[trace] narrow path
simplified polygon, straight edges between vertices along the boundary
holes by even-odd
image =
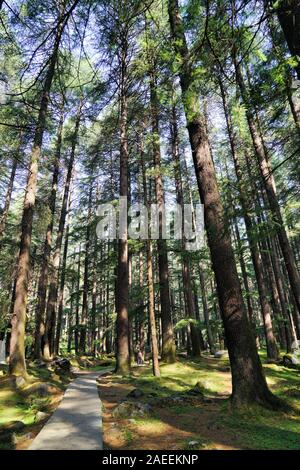
[[[60,404],[52,416],[34,440],[28,450],[103,450],[102,425],[102,417],[101,402],[98,394],[96,378],[107,371],[101,372],[84,372],[69,385]]]

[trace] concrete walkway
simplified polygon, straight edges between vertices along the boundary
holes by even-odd
[[[99,398],[96,381],[97,377],[101,375],[101,372],[84,372],[69,385],[60,404],[54,413],[36,437],[28,450],[103,450],[102,427],[102,421],[101,402]]]

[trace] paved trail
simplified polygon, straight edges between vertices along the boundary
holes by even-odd
[[[60,404],[52,416],[34,440],[28,450],[103,450],[101,402],[99,398],[96,381],[101,372],[88,372],[82,374],[69,385]]]

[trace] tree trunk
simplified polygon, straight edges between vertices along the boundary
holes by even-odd
[[[62,323],[64,304],[64,291],[65,287],[66,267],[68,250],[69,238],[69,224],[67,221],[67,225],[65,233],[65,238],[63,256],[62,264],[61,269],[61,275],[59,291],[58,300],[58,310],[56,330],[54,351],[55,355],[59,354],[60,339],[61,335]]]
[[[152,365],[153,375],[160,378],[160,372],[158,356],[158,346],[156,326],[155,313],[154,279],[153,278],[153,265],[152,261],[153,257],[152,250],[152,242],[150,238],[150,222],[148,219],[148,238],[146,242],[147,264],[147,276],[148,298],[149,325],[151,342],[152,354]],[[147,193],[146,172],[144,159],[143,148],[141,148],[141,163],[143,183],[144,204],[148,209],[149,214],[150,200],[150,196],[148,199]]]
[[[46,305],[46,298],[48,282],[48,274],[51,251],[53,226],[54,222],[56,203],[56,199],[60,166],[62,136],[64,116],[63,104],[60,111],[60,119],[57,134],[57,140],[55,154],[51,194],[49,200],[50,220],[47,227],[40,273],[38,288],[38,301],[36,311],[34,346],[34,357],[39,360],[42,352],[41,347],[41,338],[45,332],[44,317]]]
[[[175,105],[172,105],[172,118],[170,124],[170,128],[172,148],[172,157],[174,164],[174,171],[176,191],[176,197],[177,203],[181,208],[183,214],[184,211],[184,200],[182,180],[179,151],[179,140],[177,120],[177,115]],[[186,240],[184,236],[184,224],[183,226],[184,216],[182,218],[181,248],[182,250],[182,275],[184,291],[184,297],[186,305],[187,317],[195,321],[196,317],[194,299],[190,273],[190,264],[186,247]],[[192,354],[195,358],[201,356],[200,337],[199,330],[192,321],[190,324],[192,349]]]
[[[51,87],[55,71],[59,47],[63,31],[72,12],[76,6],[79,0],[75,0],[67,13],[65,12],[64,5],[60,12],[56,31],[56,35],[52,52],[43,85],[39,113],[35,130],[34,140],[29,165],[29,169],[23,208],[20,248],[18,263],[16,282],[16,291],[14,309],[12,320],[12,325],[9,368],[10,374],[26,376],[25,351],[24,342],[25,334],[26,309],[28,289],[28,283],[30,271],[30,250],[32,230],[32,226],[36,195],[38,168],[45,127]]]
[[[7,219],[9,211],[14,182],[18,163],[18,155],[13,158],[12,163],[11,173],[10,174],[9,181],[6,193],[4,206],[3,211],[0,218],[0,251],[2,247],[2,241],[6,226]]]
[[[159,278],[161,311],[162,333],[162,360],[169,363],[174,362],[176,358],[176,350],[173,335],[173,327],[171,313],[168,262],[167,245],[166,240],[163,238],[164,226],[163,216],[159,215],[159,236],[157,241],[158,255]],[[154,72],[151,71],[150,78],[150,104],[152,136],[152,144],[154,161],[156,202],[159,211],[164,211],[165,198],[164,194],[164,190],[161,172],[161,161],[158,110],[158,102],[156,85]]]
[[[117,332],[117,339],[116,374],[126,375],[130,370],[129,332],[128,310],[129,296],[129,281],[128,258],[128,236],[127,217],[124,226],[119,236],[118,251],[118,260],[116,290]],[[128,191],[128,144],[127,129],[128,107],[128,93],[127,60],[128,46],[127,41],[124,41],[121,60],[120,107],[120,181],[120,197],[126,198],[127,203]]]
[[[84,264],[84,275],[83,294],[82,313],[81,318],[80,337],[79,350],[82,355],[86,352],[86,341],[87,329],[88,307],[89,279],[89,261],[90,239],[90,226],[91,220],[92,202],[92,198],[93,180],[90,183],[89,195],[88,208],[88,215],[86,233],[85,261]]]
[[[81,246],[79,245],[78,257],[77,272],[77,280],[76,293],[77,291],[76,300],[75,321],[74,339],[75,341],[75,354],[79,354],[79,316],[80,302],[81,294],[80,290],[81,270]]]
[[[51,268],[52,268],[47,302],[46,315],[46,322],[44,340],[44,347],[43,354],[46,359],[49,359],[52,355],[54,351],[54,343],[56,312],[58,292],[60,258],[64,231],[70,194],[72,177],[76,151],[83,103],[83,99],[81,99],[77,111],[75,123],[75,127],[72,142],[71,153],[68,166],[61,211],[60,215],[59,224]]]
[[[224,112],[226,121],[227,129],[236,175],[238,182],[239,195],[243,213],[251,255],[256,277],[259,296],[264,325],[267,348],[268,358],[272,360],[277,360],[278,358],[279,352],[273,331],[272,320],[272,310],[268,298],[268,290],[265,281],[262,257],[257,243],[253,238],[253,224],[250,215],[251,207],[249,207],[249,200],[252,198],[247,193],[243,179],[243,174],[239,159],[237,148],[236,139],[228,107],[226,94],[221,79],[219,79],[219,84],[222,96]],[[255,202],[255,191],[251,191],[250,194]],[[247,175],[251,178],[251,175]]]
[[[207,302],[207,298],[205,286],[205,281],[203,272],[200,266],[199,267],[199,275],[201,294],[203,309],[204,318],[206,326],[207,333],[207,337],[210,353],[212,355],[214,355],[215,351],[215,344],[211,328],[209,317],[209,311]]]
[[[205,209],[205,220],[213,267],[216,277],[219,302],[224,325],[232,372],[232,403],[236,406],[258,402],[267,406],[278,406],[278,400],[272,395],[267,386],[244,305],[231,242],[225,220],[207,135],[204,120],[199,108],[198,96],[193,89],[193,72],[190,62],[190,58],[178,5],[178,0],[169,0],[169,15],[172,33],[177,54],[181,58],[180,79],[184,107],[200,197]]]
[[[279,21],[281,26],[290,51],[292,57],[296,60],[298,64],[295,68],[299,81],[300,79],[300,64],[299,60],[300,54],[300,7],[299,0],[282,0],[279,2],[272,0],[271,1],[272,4],[279,4],[278,6],[276,5]]]
[[[255,151],[257,156],[262,179],[267,196],[270,208],[277,231],[278,238],[286,265],[290,283],[295,299],[298,310],[300,313],[300,278],[293,252],[290,245],[281,214],[280,207],[277,199],[275,181],[269,163],[263,139],[260,133],[256,122],[250,108],[250,103],[248,97],[248,93],[244,81],[240,67],[237,63],[235,56],[234,59],[237,82],[240,89],[243,100],[247,106],[247,120]]]

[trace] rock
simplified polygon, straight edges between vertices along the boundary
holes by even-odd
[[[80,369],[78,367],[72,366],[70,370],[73,374],[79,373],[80,371]]]
[[[34,433],[30,432],[28,433],[27,433],[21,436],[21,439],[24,440],[29,440],[34,438],[35,437]]]
[[[204,395],[206,388],[204,384],[199,381],[200,382],[197,382],[195,386],[190,390],[186,393],[192,394],[190,395],[195,395],[204,396]]]
[[[26,380],[21,376],[17,376],[15,379],[15,385],[17,389],[23,388],[26,384]]]
[[[191,448],[198,447],[200,443],[200,442],[195,440],[193,441],[188,442],[188,446]]]
[[[127,397],[130,398],[142,398],[140,397],[144,396],[144,392],[142,390],[138,389],[134,389],[128,393]]]
[[[222,358],[224,355],[224,351],[216,351],[214,355],[215,358]]]
[[[26,396],[31,396],[29,395],[35,394],[39,396],[40,397],[46,397],[50,395],[55,387],[52,386],[52,384],[44,383],[36,383],[23,390],[23,394]]]
[[[22,421],[11,421],[4,425],[0,430],[0,435],[3,434],[17,432],[22,431],[20,430],[24,429],[25,425]]]
[[[283,362],[284,366],[291,367],[295,365],[299,365],[300,364],[300,360],[294,355],[290,354],[287,354],[283,356]]]
[[[37,422],[37,423],[45,420],[49,418],[50,416],[50,414],[40,411],[38,411],[35,416],[35,422]]]
[[[63,371],[69,372],[71,369],[71,364],[69,360],[64,358],[63,358],[55,361],[55,365],[60,369],[65,370]]]
[[[15,434],[10,432],[5,432],[7,433],[0,433],[0,444],[6,444],[4,445],[14,446],[15,444]]]
[[[37,367],[40,368],[49,368],[47,367],[51,366],[51,364],[43,361],[37,361],[36,364]]]
[[[123,419],[142,417],[147,416],[147,415],[152,413],[153,409],[152,409],[151,405],[145,403],[137,402],[134,403],[130,402],[122,402],[115,408],[113,412],[113,416],[116,418]]]

